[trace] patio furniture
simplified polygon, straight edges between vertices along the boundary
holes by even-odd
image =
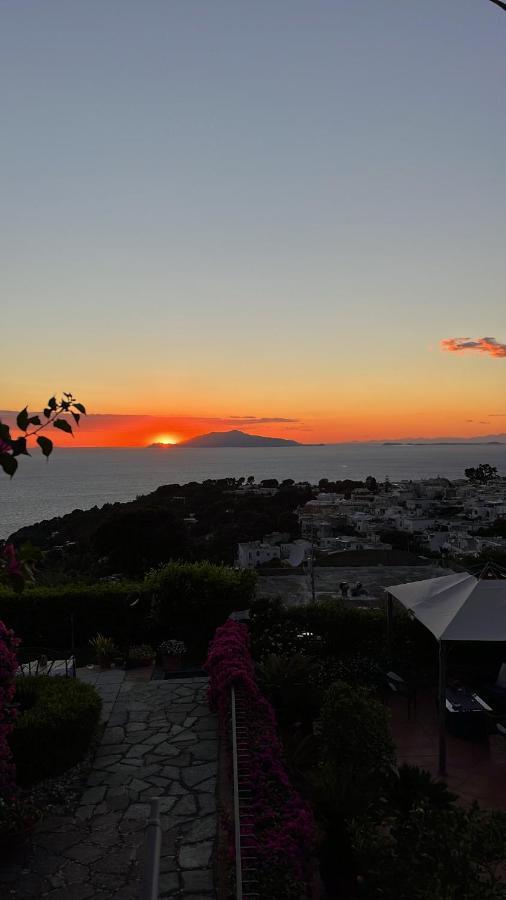
[[[76,666],[75,657],[72,651],[65,651],[46,648],[31,648],[23,647],[22,651],[18,653],[19,665],[16,675],[20,677],[27,676],[46,676],[72,678],[76,678]]]
[[[500,668],[496,681],[492,684],[487,684],[483,685],[483,692],[486,698],[492,702],[497,709],[503,712],[506,712],[506,663],[503,663]]]
[[[412,683],[393,671],[388,671],[385,676],[388,687],[395,693],[407,698],[408,718],[410,718],[412,705],[416,710],[417,691],[416,686]]]
[[[492,711],[491,707],[477,694],[463,687],[454,688],[446,687],[446,719],[449,731],[456,736],[469,739],[485,737],[489,732],[489,715]]]
[[[491,566],[486,566],[478,578],[466,571],[412,583],[389,586],[386,590],[387,647],[391,647],[391,636],[394,599],[401,603],[411,616],[427,628],[434,636],[438,643],[439,775],[445,776],[447,751],[446,744],[447,712],[446,675],[448,646],[456,642],[488,642],[497,643],[506,641],[506,579],[502,577],[491,577]]]

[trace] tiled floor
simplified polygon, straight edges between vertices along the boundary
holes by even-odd
[[[450,789],[459,794],[463,802],[469,803],[476,799],[483,807],[506,811],[506,736],[492,735],[483,741],[458,738],[447,732],[447,782]],[[386,699],[392,715],[391,725],[399,763],[407,763],[427,769],[434,775],[438,775],[438,727],[437,712],[434,697],[427,693],[418,697],[417,707],[408,719],[406,699],[392,694]]]

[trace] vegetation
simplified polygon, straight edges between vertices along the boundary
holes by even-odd
[[[259,691],[249,647],[248,630],[245,626],[230,620],[218,630],[210,646],[206,666],[210,675],[210,701],[218,713],[223,736],[229,739],[230,729],[230,704],[231,686],[235,688],[244,716],[244,721],[248,734],[248,762],[246,775],[251,796],[251,820],[254,824],[255,850],[259,880],[258,891],[264,900],[301,900],[309,896],[314,864],[315,828],[311,812],[294,789],[284,767],[282,749],[272,708]]]
[[[170,563],[151,571],[144,581],[104,582],[94,585],[71,584],[54,587],[31,586],[20,595],[5,589],[0,591],[0,616],[11,623],[25,642],[33,646],[45,646],[69,650],[73,628],[77,647],[89,653],[89,642],[98,632],[111,638],[123,654],[130,643],[144,642],[157,646],[161,640],[175,637],[183,639],[198,658],[204,658],[208,644],[216,628],[223,623],[232,611],[248,607],[252,601],[256,579],[255,573],[207,563]]]
[[[128,578],[141,579],[149,568],[177,559],[187,562],[209,561],[218,564],[233,564],[238,542],[260,539],[269,532],[282,530],[294,538],[301,536],[295,509],[312,497],[311,489],[284,482],[273,496],[258,495],[253,491],[240,491],[243,479],[225,478],[197,483],[164,485],[153,492],[128,503],[107,504],[84,511],[76,510],[67,515],[21,529],[11,538],[16,548],[29,541],[43,553],[37,567],[37,582],[48,586],[72,582],[96,583],[101,578],[117,575]]]
[[[465,470],[465,475],[474,485],[485,485],[489,484],[498,478],[497,468],[488,464],[480,464],[479,466],[467,468]]]
[[[74,765],[84,756],[99,722],[102,701],[94,688],[77,680],[43,676],[17,678],[15,699],[20,706],[21,711],[9,739],[16,767],[18,782],[22,784],[30,784],[43,778],[63,771]]]
[[[328,896],[359,900],[379,900],[383,897],[395,897],[401,900],[497,900],[506,896],[501,869],[506,847],[506,815],[460,808],[445,784],[434,780],[429,773],[412,766],[396,767],[386,711],[381,698],[384,671],[390,666],[383,613],[349,609],[335,601],[288,609],[278,602],[260,601],[252,607],[251,634],[260,685],[273,704],[280,723],[284,749],[293,783],[311,804],[320,831],[319,852],[320,869]],[[395,662],[406,676],[414,667],[419,675],[432,667],[435,644],[418,625],[402,615],[397,617],[393,648]],[[469,665],[470,646],[466,644],[462,654]],[[452,662],[458,664],[461,654],[456,652]]]
[[[53,444],[51,440],[39,433],[49,426],[69,434],[73,434],[73,427],[68,417],[72,417],[75,424],[79,425],[81,415],[86,415],[86,408],[74,398],[71,393],[64,393],[62,399],[58,400],[54,396],[49,399],[43,413],[45,422],[37,415],[30,415],[27,406],[18,413],[16,420],[17,427],[21,433],[17,437],[12,436],[8,425],[0,421],[0,468],[12,478],[18,467],[18,457],[23,456],[30,456],[28,449],[33,437],[45,458],[51,455],[53,448]]]

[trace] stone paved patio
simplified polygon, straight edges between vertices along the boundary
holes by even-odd
[[[20,898],[51,898],[55,900],[137,900],[143,871],[144,830],[149,811],[149,798],[161,797],[162,842],[160,886],[160,897],[202,900],[214,897],[212,864],[216,825],[217,729],[215,717],[209,712],[206,699],[207,678],[139,682],[119,671],[112,672],[83,674],[83,680],[94,681],[105,701],[104,711],[107,724],[82,796],[73,815],[57,815],[45,819],[35,834],[32,846],[0,871],[0,896]]]

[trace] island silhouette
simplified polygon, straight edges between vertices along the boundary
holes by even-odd
[[[158,448],[169,449],[173,447],[201,448],[260,447],[276,447],[305,446],[294,440],[249,434],[239,430],[231,430],[223,432],[212,432],[194,437],[176,444],[151,443],[149,448]]]

